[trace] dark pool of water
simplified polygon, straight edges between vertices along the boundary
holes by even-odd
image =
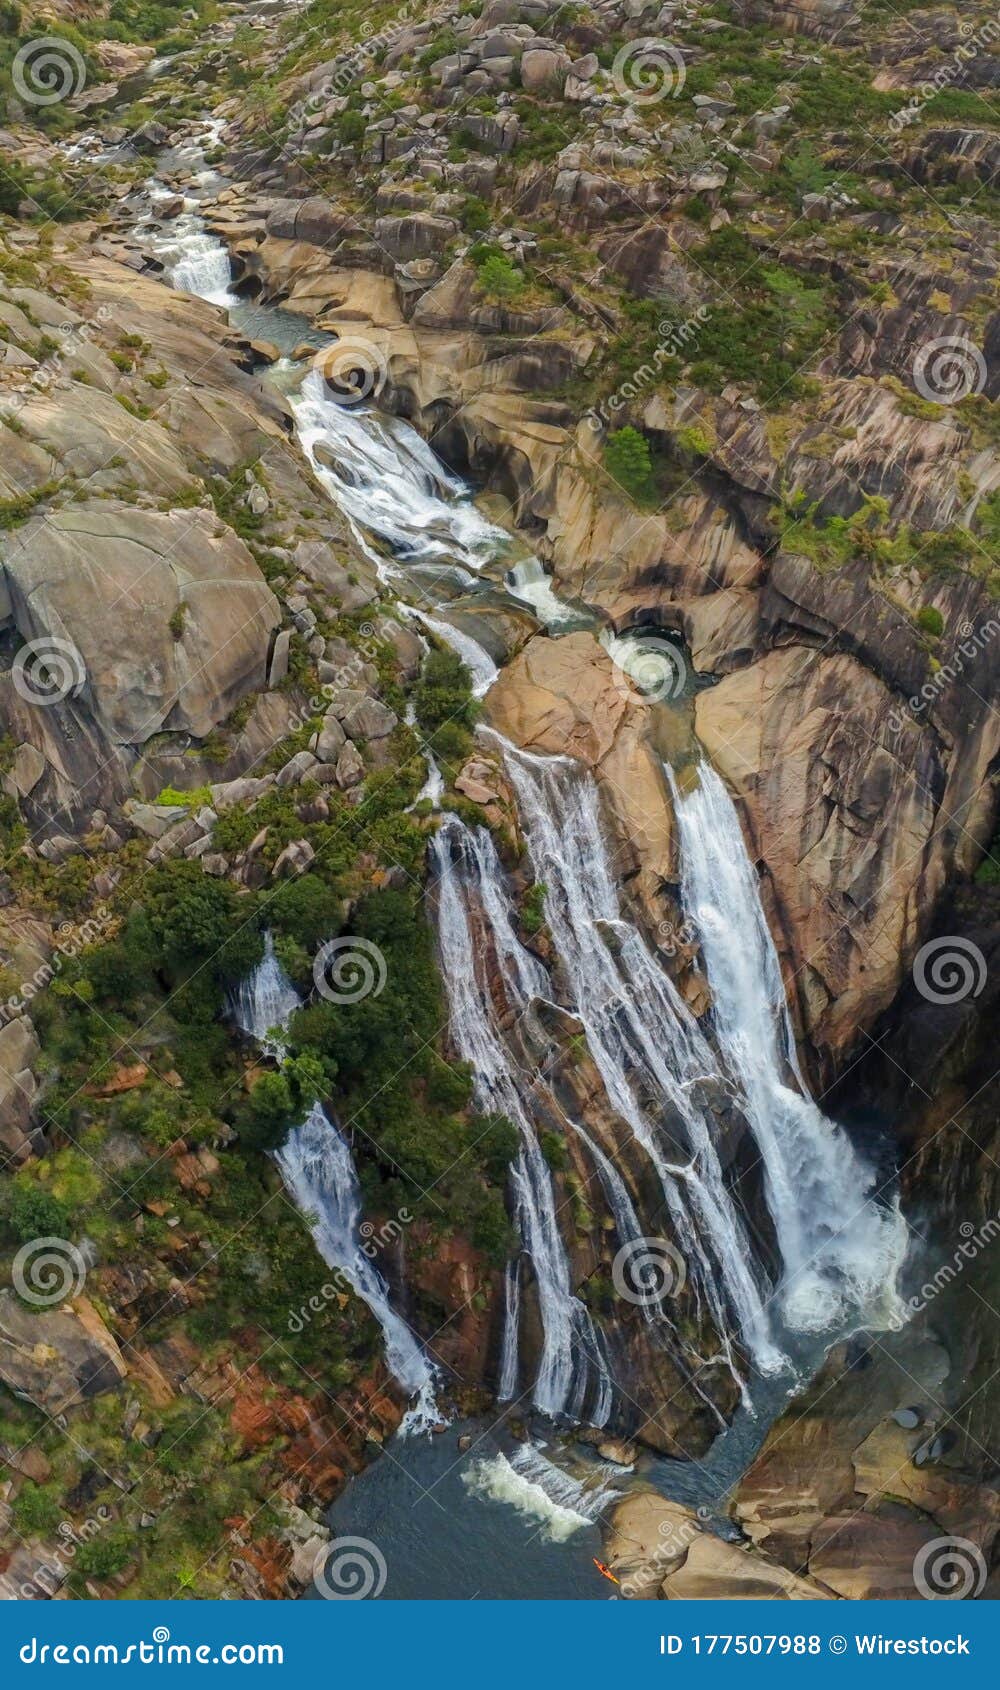
[[[363,1538],[376,1545],[388,1568],[382,1599],[537,1599],[606,1600],[615,1598],[614,1588],[593,1565],[602,1554],[601,1513],[566,1533],[566,1519],[520,1512],[525,1499],[494,1465],[498,1454],[516,1452],[519,1446],[502,1418],[454,1423],[443,1434],[392,1440],[372,1466],[349,1486],[327,1516],[336,1537]],[[751,1464],[772,1422],[821,1363],[827,1343],[818,1338],[795,1346],[794,1370],[768,1380],[754,1379],[752,1407],[742,1407],[703,1459],[682,1461],[641,1454],[634,1476],[622,1469],[615,1479],[623,1494],[637,1483],[702,1512],[704,1526],[730,1538],[740,1535],[729,1518],[729,1495]],[[530,1435],[552,1463],[577,1476],[597,1467],[593,1454],[546,1423],[534,1422]],[[490,1494],[483,1494],[483,1470],[496,1481]],[[612,1493],[601,1512],[605,1518],[616,1503]],[[465,1453],[457,1447],[464,1436],[473,1440]]]
[[[454,1423],[442,1434],[392,1440],[375,1464],[351,1484],[330,1510],[329,1522],[336,1535],[366,1538],[378,1547],[388,1569],[382,1599],[483,1600],[514,1599],[608,1600],[615,1589],[598,1571],[592,1560],[602,1552],[598,1525],[587,1521],[558,1542],[547,1534],[561,1523],[525,1515],[509,1502],[485,1498],[470,1487],[499,1452],[516,1450],[516,1444],[497,1422],[473,1421]],[[473,1441],[467,1453],[459,1452],[458,1441],[465,1434]]]
[[[283,356],[288,356],[300,343],[306,343],[318,349],[333,342],[334,336],[316,328],[308,318],[299,313],[281,306],[260,303],[237,296],[237,301],[228,311],[230,323],[248,339],[271,341]]]

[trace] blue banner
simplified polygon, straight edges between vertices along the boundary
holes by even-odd
[[[237,1683],[246,1676],[279,1686],[321,1672],[323,1684],[409,1683],[415,1675],[448,1683],[459,1673],[472,1690],[533,1690],[534,1686],[581,1681],[627,1690],[670,1684],[803,1684],[852,1684],[859,1679],[925,1684],[958,1683],[993,1671],[997,1655],[999,1605],[991,1601],[823,1602],[380,1602],[343,1600],[288,1603],[20,1602],[0,1606],[0,1656],[4,1682],[27,1686],[71,1679],[114,1684],[183,1674],[182,1684],[217,1675]]]

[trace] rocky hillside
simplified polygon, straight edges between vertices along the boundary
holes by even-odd
[[[318,1511],[402,1418],[375,1319],[347,1280],[331,1282],[268,1154],[319,1098],[351,1137],[380,1269],[459,1400],[482,1401],[497,1387],[514,1129],[475,1108],[467,1065],[455,1062],[424,900],[433,765],[457,814],[492,831],[520,901],[519,937],[547,967],[553,959],[510,788],[477,718],[529,751],[573,755],[594,771],[623,894],[697,1016],[711,1003],[679,905],[676,825],[660,762],[707,754],[738,800],[809,1078],[847,1114],[892,1121],[907,1211],[932,1250],[995,1211],[988,1025],[996,949],[997,634],[1000,630],[1000,310],[996,294],[997,38],[985,7],[518,0],[414,8],[62,1],[28,20],[11,0],[0,47],[0,692],[2,1244],[12,1286],[0,1293],[2,1575],[20,1595],[298,1594],[325,1539]],[[872,1569],[910,1565],[927,1522],[993,1550],[995,1418],[985,1390],[994,1343],[975,1301],[995,1303],[987,1270],[886,1343],[851,1341],[775,1429],[730,1499],[740,1550],[680,1520],[678,1552],[634,1593],[895,1595]],[[315,361],[331,391],[405,417],[542,565],[581,626],[555,640],[539,607],[449,587],[446,623],[484,645],[501,673],[480,712],[467,668],[434,640],[430,656],[376,554],[333,504],[296,441],[286,389]],[[630,1431],[669,1455],[701,1453],[738,1398],[723,1370],[692,1384],[719,1335],[691,1292],[664,1351],[632,1310],[606,1324],[635,1398]],[[238,299],[297,313],[299,344],[282,347],[169,284],[160,250],[199,182],[182,149],[209,121],[216,144],[200,212],[228,249]],[[607,1318],[613,1223],[592,1160],[546,1137],[576,1287],[599,1323]],[[281,1066],[235,1032],[226,1005],[263,950],[265,928],[306,1005]],[[388,988],[335,1016],[314,983],[313,953],[343,934],[388,958]],[[564,1112],[584,1112],[598,1089],[570,1020],[553,1017],[522,1049]],[[683,669],[669,721],[626,686],[609,635],[632,634]],[[979,987],[947,1002],[914,984],[928,942],[980,959]],[[650,1195],[613,1119],[587,1119],[644,1216]],[[901,1374],[917,1378],[919,1419],[899,1421]],[[813,1399],[824,1402],[822,1484],[816,1484]],[[732,1179],[754,1189],[755,1171],[732,1149]]]
[[[698,672],[721,680],[699,697],[698,734],[737,792],[770,879],[771,911],[815,1076],[828,1081],[897,991],[949,875],[972,872],[992,834],[995,735],[992,609],[998,563],[996,429],[998,323],[991,217],[995,196],[995,48],[985,11],[835,8],[572,6],[494,0],[357,38],[285,24],[289,46],[251,45],[252,115],[233,102],[234,184],[220,195],[216,226],[230,244],[241,285],[256,297],[284,300],[345,340],[387,402],[418,425],[449,460],[495,489],[566,595],[595,607],[613,627],[681,630]]]

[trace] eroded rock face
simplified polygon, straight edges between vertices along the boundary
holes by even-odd
[[[619,1580],[622,1597],[632,1600],[805,1600],[830,1599],[831,1593],[813,1579],[797,1575],[748,1544],[725,1541],[707,1528],[705,1511],[697,1513],[652,1491],[636,1490],[616,1507],[610,1522],[605,1551],[608,1566]]]
[[[111,742],[136,747],[166,727],[205,736],[247,692],[264,686],[270,634],[280,620],[278,604],[244,544],[205,510],[152,512],[106,500],[75,505],[27,523],[7,550],[5,574],[16,631],[27,642],[67,641],[83,661],[76,693],[86,699],[100,728]]]
[[[992,828],[991,774],[999,748],[988,636],[960,679],[948,680],[963,630],[990,626],[990,598],[972,569],[929,578],[922,567],[879,576],[863,551],[836,567],[779,548],[778,510],[787,497],[826,520],[853,516],[866,499],[884,500],[891,521],[922,533],[962,522],[996,483],[995,461],[958,410],[914,405],[900,389],[927,337],[972,332],[967,311],[977,286],[915,256],[883,273],[890,300],[859,309],[824,360],[818,391],[780,421],[733,386],[716,397],[684,385],[670,391],[652,368],[588,424],[550,392],[581,373],[605,329],[576,302],[549,323],[484,298],[471,264],[460,260],[411,294],[385,276],[311,249],[275,279],[318,300],[322,277],[329,325],[371,335],[390,371],[384,398],[426,432],[447,459],[488,483],[506,502],[506,519],[527,533],[562,595],[591,604],[619,630],[646,625],[684,632],[696,670],[725,678],[716,702],[706,693],[698,709],[704,743],[741,801],[746,829],[772,874],[765,891],[814,1081],[830,1078],[891,999],[919,944],[948,873],[973,869]],[[632,419],[676,464],[677,491],[656,510],[637,509],[600,470],[602,433]],[[602,251],[640,293],[655,274],[681,309],[691,310],[683,248],[642,228],[605,237]],[[621,788],[647,779],[633,759],[627,777],[609,763],[605,791],[636,836],[646,902],[670,861],[662,802],[621,800]],[[497,690],[495,707],[515,739],[552,706],[513,701],[522,684],[532,693],[539,664],[559,663],[539,646]],[[592,727],[593,688],[577,724],[553,718],[537,742],[603,763],[602,729]],[[797,28],[829,21],[835,33],[851,21],[849,8],[802,8]],[[941,645],[930,645],[917,619],[929,605],[941,613],[946,633]],[[555,691],[588,686],[587,666]],[[824,661],[792,662],[819,645]],[[255,258],[266,274],[271,257],[265,242]],[[602,700],[614,738],[616,702]]]
[[[667,1600],[829,1600],[829,1592],[814,1580],[797,1576],[787,1570],[749,1552],[745,1548],[706,1534],[693,1542],[682,1564],[663,1579],[662,1594]]]
[[[0,1143],[6,1160],[15,1165],[30,1158],[40,1141],[40,1133],[31,1125],[32,1110],[38,1087],[34,1069],[41,1051],[30,1019],[22,1014],[0,1026]]]
[[[844,1598],[911,1600],[922,1599],[920,1551],[943,1536],[963,1538],[982,1559],[980,1594],[1000,1524],[1000,1495],[991,1483],[983,1484],[962,1450],[948,1414],[950,1358],[920,1319],[915,1327],[869,1345],[863,1340],[834,1349],[816,1379],[772,1427],[762,1449],[737,1488],[735,1518],[754,1543],[792,1572],[810,1575]],[[966,1388],[958,1378],[954,1387],[964,1396]]]
[[[592,635],[580,632],[556,641],[545,638],[532,639],[503,671],[487,697],[487,718],[503,735],[530,752],[574,757],[594,771],[618,842],[614,865],[621,879],[626,879],[655,922],[658,917],[657,894],[671,870],[673,847],[672,817],[662,770],[648,739],[648,711]]]
[[[33,1402],[47,1414],[58,1415],[120,1385],[128,1370],[121,1352],[93,1305],[84,1296],[56,1309],[38,1309],[21,1302],[12,1290],[0,1292],[0,1378],[12,1392]]]

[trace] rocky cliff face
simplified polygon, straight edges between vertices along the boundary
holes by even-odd
[[[711,81],[713,38],[695,21],[602,10],[618,58],[603,69],[588,19],[543,27],[541,11],[497,2],[475,17],[451,20],[462,51],[433,60],[429,24],[393,31],[349,143],[334,58],[283,86],[290,112],[310,126],[280,154],[247,150],[217,215],[248,286],[288,301],[340,337],[362,340],[386,376],[383,398],[420,426],[450,460],[497,490],[567,596],[588,603],[613,626],[680,629],[699,671],[724,680],[699,700],[698,734],[742,800],[747,828],[763,861],[788,984],[816,1079],[829,1081],[898,991],[949,875],[971,871],[992,834],[995,757],[992,496],[999,476],[984,408],[993,389],[994,271],[972,201],[962,231],[939,234],[935,203],[909,182],[944,181],[955,158],[968,182],[988,167],[990,130],[935,125],[935,100],[905,101],[925,70],[932,25],[921,14],[908,34],[840,8],[742,17],[790,37],[774,55],[774,104],[751,109],[738,69]],[[658,476],[637,509],[606,471],[606,438],[627,423],[650,442]],[[470,191],[490,209],[497,252],[522,283],[492,294],[461,218]],[[872,184],[853,174],[849,84],[884,140]],[[973,108],[990,54],[958,57],[941,96]],[[627,66],[661,23],[664,41],[648,99],[631,99]],[[819,41],[829,92],[817,102],[800,34]],[[561,147],[550,167],[531,155],[542,111]],[[794,121],[800,165],[790,197],[780,140]],[[734,342],[757,335],[761,360],[742,374]],[[870,84],[854,57],[861,40],[878,71]],[[743,274],[764,280],[751,300],[739,286]],[[638,308],[647,300],[661,313],[658,329]],[[788,304],[768,318],[767,290]],[[375,204],[348,180],[356,167]]]

